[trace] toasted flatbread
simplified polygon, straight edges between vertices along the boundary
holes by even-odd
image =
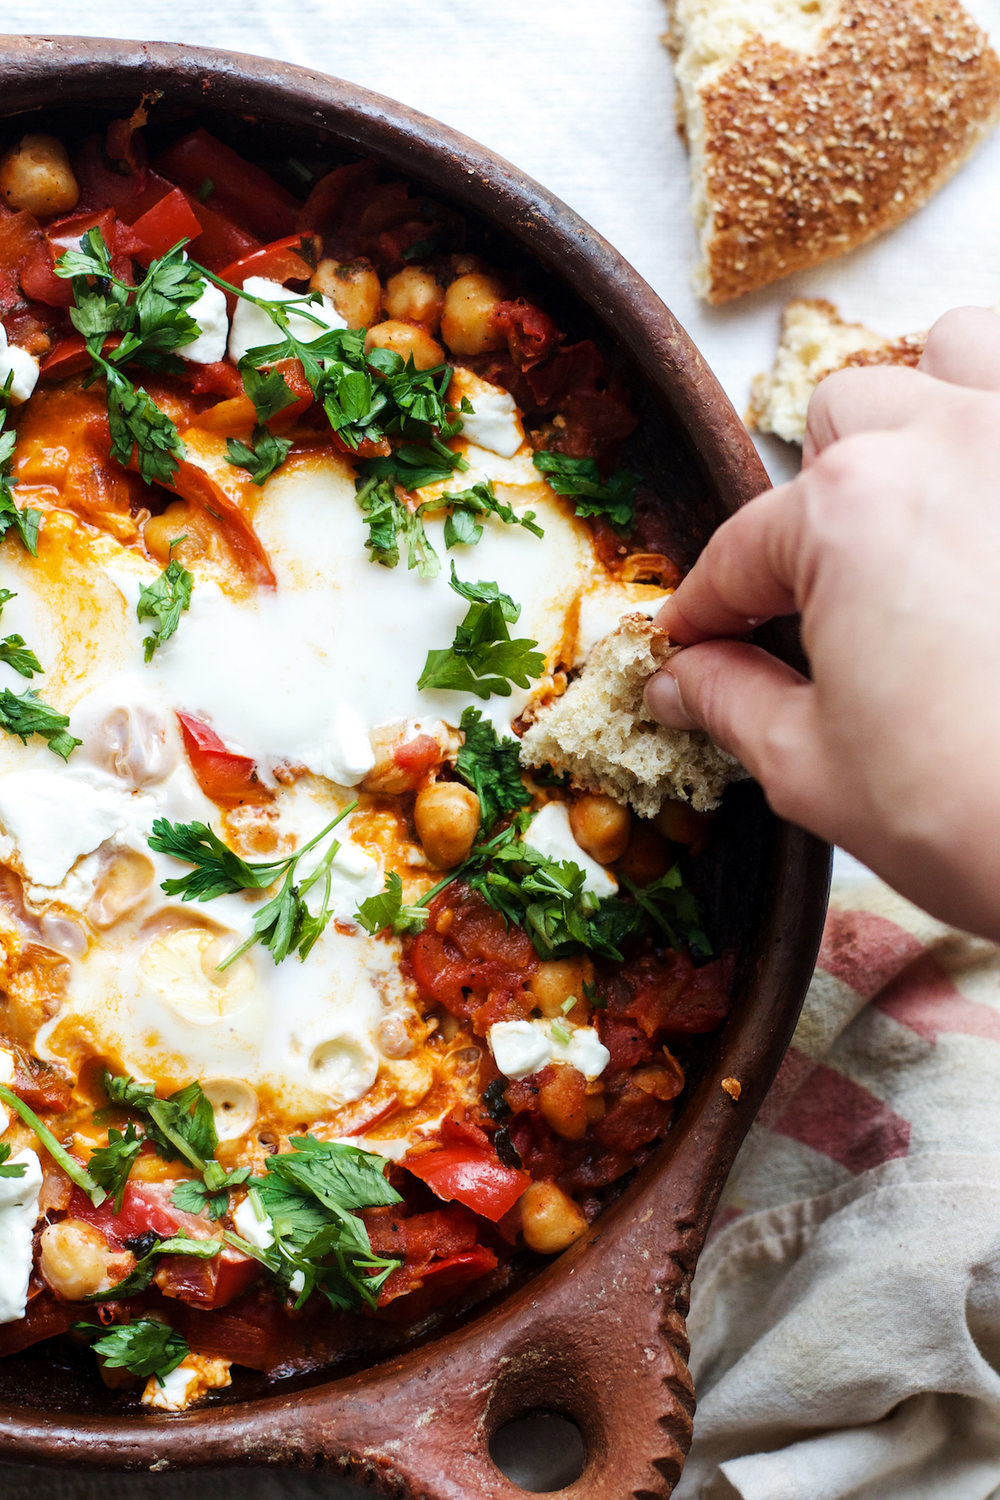
[[[702,243],[695,287],[710,303],[722,303],[862,244],[906,218],[947,181],[1000,119],[1000,62],[983,32],[956,0],[672,0],[668,41],[675,56],[681,126],[691,153],[694,215]]]
[[[687,801],[699,812],[716,808],[727,784],[747,774],[733,757],[716,746],[702,732],[669,730],[656,723],[644,708],[643,691],[648,679],[676,649],[645,615],[631,614],[594,646],[579,677],[549,706],[542,709],[521,740],[521,761],[527,767],[548,765],[569,776],[574,786],[608,795],[646,818],[654,817],[667,799]]]

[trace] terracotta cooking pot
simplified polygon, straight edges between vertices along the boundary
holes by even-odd
[[[562,1484],[567,1500],[667,1496],[679,1475],[690,1438],[694,1396],[687,1370],[684,1316],[698,1253],[725,1177],[789,1041],[818,947],[828,884],[828,851],[802,832],[775,820],[752,784],[729,793],[707,896],[721,940],[739,949],[733,1015],[705,1047],[669,1136],[622,1196],[575,1246],[498,1304],[372,1368],[331,1379],[329,1374],[228,1392],[225,1401],[178,1416],[121,1414],[93,1378],[57,1368],[43,1348],[0,1362],[0,1460],[136,1468],[220,1464],[325,1465],[405,1500],[511,1500],[525,1492],[493,1462],[516,1445],[516,1421],[531,1413],[558,1414],[551,1431],[578,1432],[579,1458],[567,1472],[531,1480],[535,1489]],[[716,524],[767,484],[746,431],[696,350],[663,304],[612,248],[564,206],[500,159],[443,126],[365,90],[294,67],[226,53],[118,41],[0,38],[1,113],[75,140],[113,113],[129,113],[143,94],[161,94],[153,118],[216,124],[249,156],[301,141],[329,143],[331,160],[369,154],[460,210],[490,261],[516,266],[540,287],[545,304],[571,335],[593,337],[624,374],[642,421],[629,455],[662,495],[680,563],[689,564]],[[761,636],[779,655],[794,656],[794,634],[779,629]],[[741,1083],[738,1101],[722,1088],[723,1079]]]

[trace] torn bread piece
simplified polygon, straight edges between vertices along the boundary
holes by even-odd
[[[773,434],[787,442],[801,445],[805,437],[807,413],[812,393],[823,378],[839,369],[876,365],[916,366],[926,344],[927,332],[914,333],[893,340],[884,337],[863,324],[844,321],[833,303],[823,299],[794,299],[783,310],[778,350],[771,372],[755,376],[746,421],[749,428]]]
[[[688,801],[699,812],[715,809],[727,784],[748,775],[733,757],[718,748],[701,732],[667,730],[655,722],[644,707],[643,690],[648,679],[678,648],[642,614],[629,614],[594,647],[583,670],[560,698],[541,710],[521,741],[521,762],[527,767],[549,765],[584,789],[607,794],[620,803],[628,803],[640,817],[652,818],[667,799]]]
[[[691,152],[693,211],[702,246],[695,287],[710,303],[721,303],[854,248],[903,220],[932,196],[964,162],[1000,118],[1000,61],[984,33],[957,0],[671,0],[668,41],[675,58],[681,127]]]

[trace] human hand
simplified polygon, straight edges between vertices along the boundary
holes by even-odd
[[[657,623],[685,647],[646,687],[653,716],[671,727],[702,727],[758,779],[774,811],[855,854],[904,894],[944,919],[1000,940],[1000,316],[970,307],[947,314],[932,329],[919,370],[872,368],[837,373],[820,384],[810,406],[803,471],[795,480],[752,501],[715,532],[698,562],[657,616]],[[799,612],[811,681],[740,637],[766,619]]]

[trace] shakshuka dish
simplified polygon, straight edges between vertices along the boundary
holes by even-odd
[[[648,522],[656,507],[619,451],[637,424],[625,391],[593,341],[571,339],[517,280],[468,250],[461,218],[365,160],[334,167],[289,158],[273,176],[201,128],[152,143],[143,108],[81,144],[43,135],[7,137],[0,166],[0,1356],[55,1338],[76,1347],[120,1400],[176,1412],[230,1383],[232,1366],[276,1374],[376,1356],[391,1331],[476,1303],[576,1241],[666,1132],[700,1034],[726,1016],[729,966],[695,897],[690,872],[712,840],[711,817],[671,801],[652,819],[519,758],[521,735],[573,682],[594,646],[628,610],[651,615],[680,574]]]

